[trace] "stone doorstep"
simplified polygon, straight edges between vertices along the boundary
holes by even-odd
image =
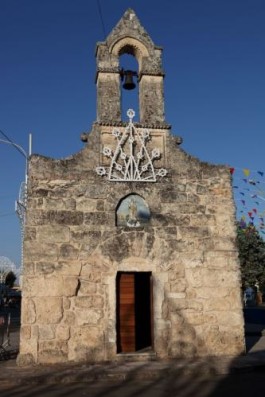
[[[114,358],[114,362],[144,362],[153,361],[157,359],[156,353],[152,351],[147,351],[149,352],[141,352],[125,353],[121,353],[117,354],[115,360]]]

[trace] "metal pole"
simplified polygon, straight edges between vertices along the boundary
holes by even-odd
[[[9,139],[7,140],[0,139],[0,142],[8,144],[14,147],[24,156],[26,160],[25,173],[25,182],[21,185],[19,197],[15,204],[15,209],[20,221],[21,233],[21,283],[22,281],[22,275],[24,260],[24,252],[23,245],[24,235],[25,219],[26,215],[27,197],[28,170],[28,158],[32,153],[32,135],[33,134],[29,133],[29,154],[27,154],[23,147],[17,144],[12,141],[5,135],[3,135]]]
[[[29,133],[29,152],[28,156],[31,156],[32,152],[32,133]]]

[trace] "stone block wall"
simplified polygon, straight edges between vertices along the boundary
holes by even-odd
[[[236,244],[235,215],[229,170],[225,167],[206,164],[188,155],[177,146],[174,139],[167,130],[161,131],[165,138],[165,165],[169,174],[155,183],[133,182],[111,182],[96,174],[95,169],[100,163],[100,136],[105,127],[94,124],[88,143],[81,152],[67,159],[55,160],[35,155],[30,159],[28,206],[24,245],[24,265],[21,334],[19,364],[93,361],[112,360],[116,358],[116,277],[118,271],[152,271],[153,283],[153,349],[158,357],[189,357],[211,355],[238,355],[244,351],[244,336],[239,262]],[[140,195],[149,206],[151,217],[148,226],[136,228],[118,227],[115,223],[117,206],[123,198],[132,193]]]

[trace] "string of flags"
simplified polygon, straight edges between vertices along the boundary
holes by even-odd
[[[251,223],[257,228],[259,232],[265,235],[265,171],[254,171],[246,168],[240,169],[231,167],[230,170],[233,180],[233,185],[234,197],[237,209],[237,218],[242,226]]]

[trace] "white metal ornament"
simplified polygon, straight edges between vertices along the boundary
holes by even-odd
[[[129,122],[123,134],[121,133],[119,129],[113,129],[112,134],[117,141],[117,145],[114,153],[111,148],[105,147],[103,149],[103,154],[111,160],[110,167],[97,167],[96,170],[97,174],[101,176],[108,176],[109,181],[114,181],[157,182],[157,176],[163,177],[167,175],[167,170],[163,168],[157,169],[154,168],[153,162],[161,157],[160,149],[154,148],[149,155],[146,144],[151,138],[150,131],[147,129],[137,129],[134,125],[132,121],[135,115],[134,110],[130,109],[126,112],[129,118]]]

